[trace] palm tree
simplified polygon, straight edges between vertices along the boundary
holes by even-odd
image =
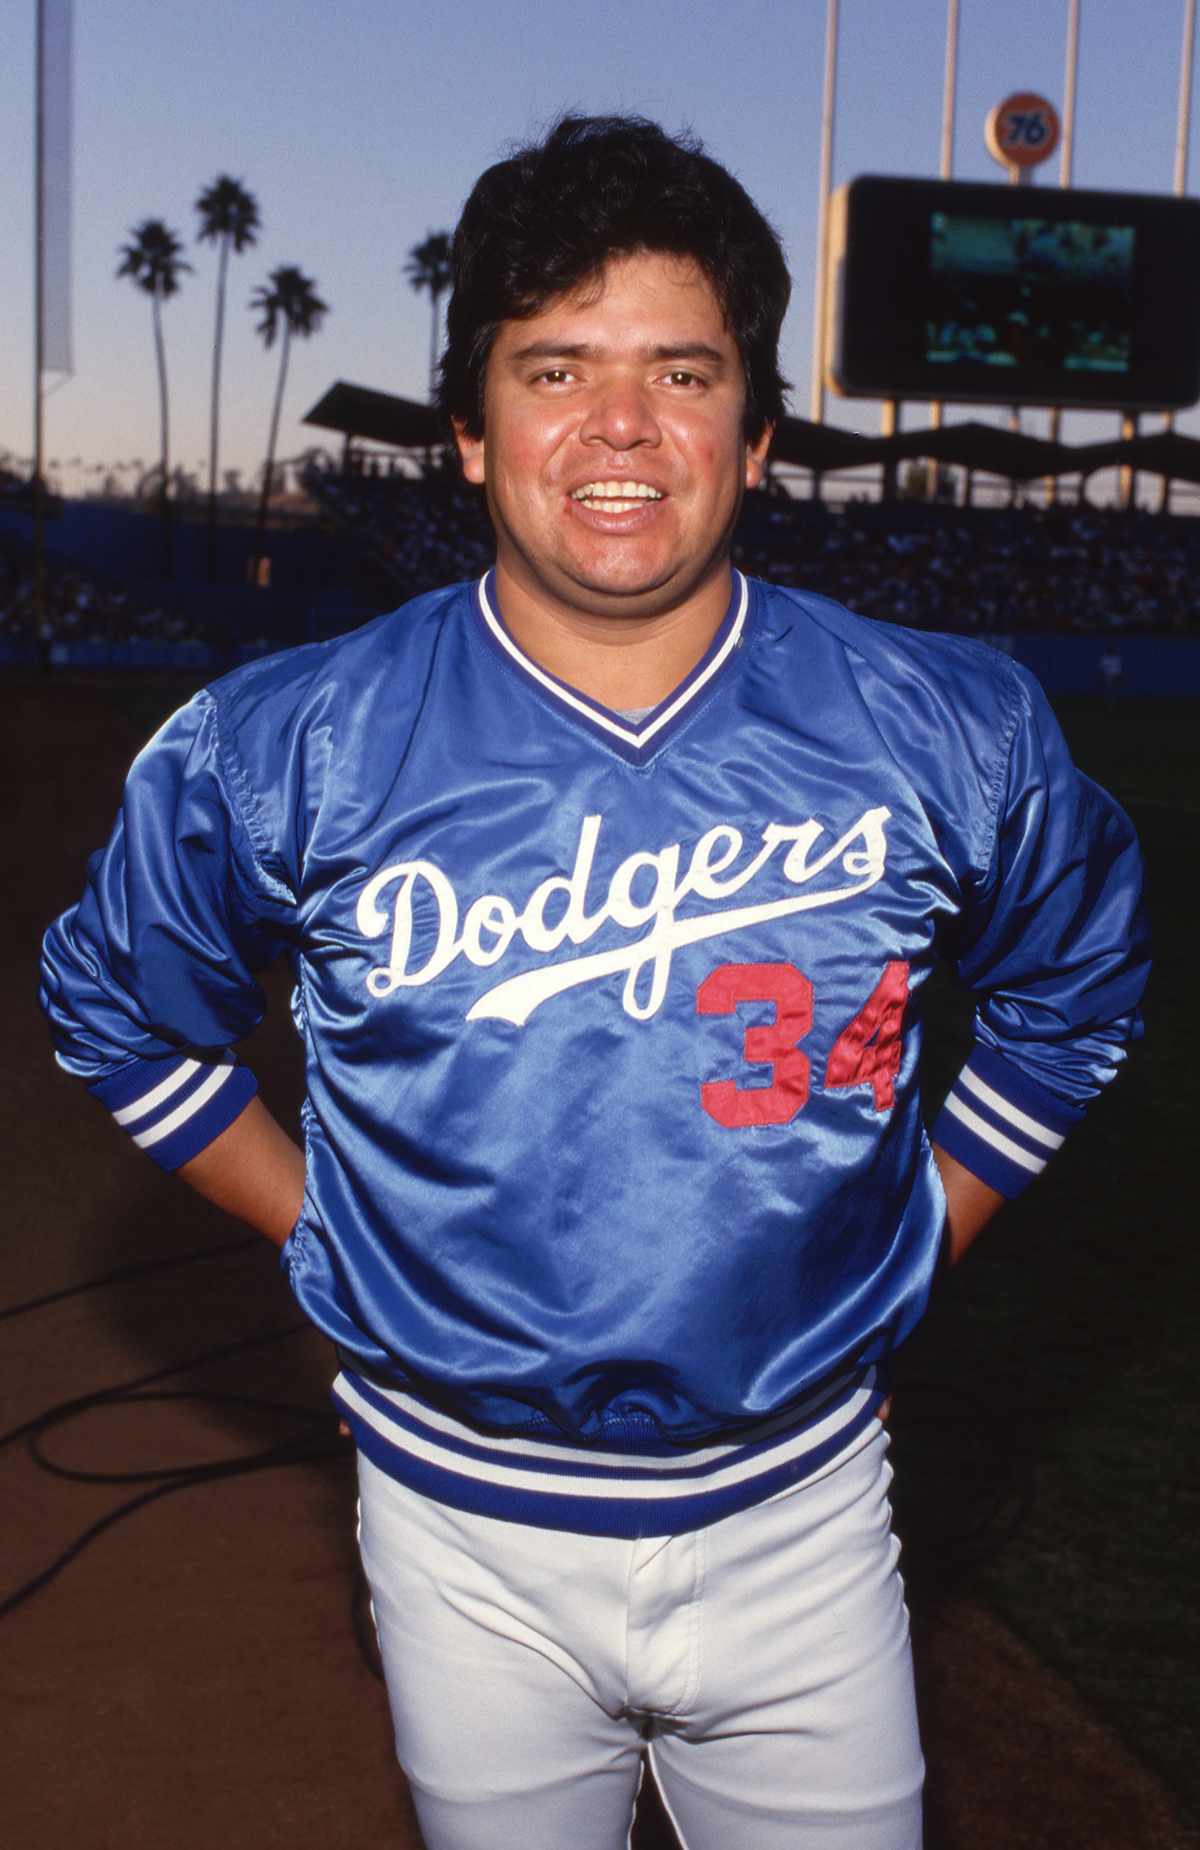
[[[269,351],[282,324],[281,358],[270,427],[269,441],[256,527],[252,577],[257,582],[274,467],[275,451],[292,335],[308,337],[315,333],[329,308],[315,293],[315,282],[294,266],[280,266],[270,273],[267,284],[255,289],[250,306],[260,314],[257,330]]]
[[[199,194],[194,206],[200,218],[198,241],[215,241],[219,249],[211,391],[208,505],[208,575],[211,582],[216,577],[216,542],[220,391],[227,271],[230,253],[238,254],[255,243],[261,220],[257,200],[239,181],[222,174]]]
[[[451,254],[451,236],[446,230],[428,233],[423,241],[411,247],[404,271],[414,291],[430,293],[432,310],[429,396],[432,404],[437,398],[437,370],[440,328],[439,303],[452,279]]]
[[[169,481],[169,433],[167,377],[161,314],[162,303],[178,291],[181,272],[193,268],[181,257],[182,242],[161,219],[146,219],[132,229],[130,242],[121,247],[117,277],[129,276],[136,286],[151,296],[159,388],[160,416],[161,500],[164,537],[164,554],[167,577],[173,576],[173,539],[170,522]]]

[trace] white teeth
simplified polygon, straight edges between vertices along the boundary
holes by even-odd
[[[587,484],[573,492],[573,498],[583,502],[606,502],[609,511],[618,512],[628,511],[640,501],[657,500],[662,498],[662,492],[647,484],[633,481],[616,481],[606,480]]]

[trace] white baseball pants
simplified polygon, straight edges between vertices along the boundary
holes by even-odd
[[[695,1850],[920,1850],[922,1762],[914,1707],[908,1627],[887,1500],[886,1434],[874,1425],[821,1474],[743,1513],[692,1533],[636,1541],[560,1533],[460,1512],[402,1487],[360,1456],[361,1548],[382,1652],[397,1741],[428,1850],[626,1850],[645,1750],[683,1845]]]

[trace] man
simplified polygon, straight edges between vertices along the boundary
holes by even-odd
[[[823,600],[744,581],[728,557],[742,492],[759,482],[783,393],[776,348],[789,285],[777,239],[738,184],[697,149],[638,119],[571,120],[481,177],[457,231],[442,392],[467,478],[487,490],[497,564],[482,582],[429,595],[343,639],[258,662],[216,684],[171,720],[134,764],[118,828],[79,906],[48,935],[45,992],[62,1059],[158,1160],[279,1243],[295,1294],[341,1352],[335,1399],[360,1448],[362,1542],[403,1762],[430,1850],[619,1850],[646,1750],[687,1850],[911,1850],[919,1844],[921,1764],[880,1419],[890,1356],[920,1317],[944,1248],[957,1259],[1002,1200],[1034,1177],[1122,1057],[1144,975],[1136,848],[1122,814],[1074,769],[1038,689],[1005,658],[976,644],[871,624]],[[261,1015],[254,970],[282,950],[292,958],[309,1078],[301,1155],[226,1051]],[[920,990],[941,950],[980,997],[976,1046],[927,1143],[919,1114]]]

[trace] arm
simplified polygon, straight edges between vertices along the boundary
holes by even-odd
[[[180,1166],[176,1173],[201,1195],[225,1211],[247,1223],[277,1246],[283,1246],[300,1214],[304,1196],[305,1166],[303,1152],[256,1096],[236,1120],[197,1155]]]
[[[974,1047],[942,1107],[932,1131],[934,1153],[947,1196],[948,1263],[956,1263],[1004,1199],[1013,1198],[1035,1179],[1082,1118],[1093,1097],[1114,1077],[1129,1043],[1140,1031],[1138,1004],[1148,965],[1139,853],[1131,825],[1111,799],[1077,771],[1037,683],[1022,674],[1013,683],[1019,698],[1008,743],[1005,777],[986,863],[964,884],[964,905],[954,945],[957,975],[978,996]]]
[[[303,1185],[303,1158],[261,1105],[254,1106],[255,1080],[228,1050],[261,1020],[266,1002],[255,973],[289,943],[294,905],[280,881],[264,874],[221,761],[212,700],[201,695],[172,718],[133,764],[116,827],[106,848],[91,860],[84,896],[47,932],[41,990],[62,1068],[78,1076],[131,1140],[163,1169],[184,1172],[200,1191],[281,1242],[298,1214]],[[204,1161],[217,1145],[223,1154]]]
[[[958,1263],[975,1239],[1004,1203],[1005,1196],[989,1186],[935,1142],[933,1152],[946,1197],[947,1215],[946,1263],[952,1266]]]
[[[1005,1197],[982,1181],[934,1141],[932,1148],[946,1198],[946,1235],[943,1246],[942,1261],[947,1267],[956,1265],[979,1234],[1004,1203]],[[878,1417],[885,1423],[889,1420],[894,1398],[889,1394],[879,1409]]]

